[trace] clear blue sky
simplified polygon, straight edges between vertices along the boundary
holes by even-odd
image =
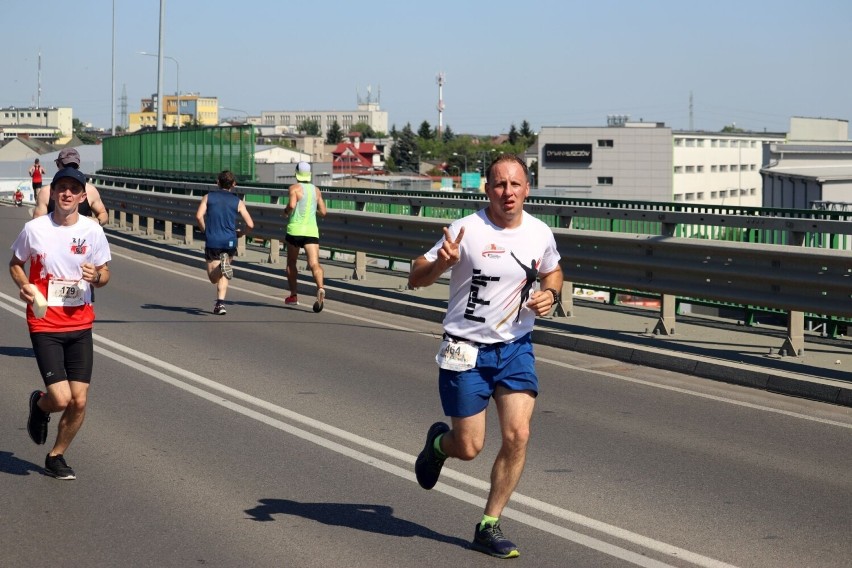
[[[787,132],[791,116],[852,119],[852,3],[848,0],[717,0],[711,3],[688,0],[597,0],[451,1],[293,2],[285,0],[165,0],[164,53],[180,61],[180,91],[218,97],[221,105],[256,114],[263,110],[348,110],[356,107],[356,95],[366,96],[369,85],[394,126],[437,124],[437,72],[446,73],[444,123],[458,133],[499,134],[527,119],[534,131],[543,126],[601,126],[609,114],[628,114],[631,119],[660,122],[679,130],[690,128],[689,97],[693,93],[693,128],[716,131],[728,124],[759,131]],[[0,7],[5,34],[0,62],[0,106],[28,106],[37,102],[39,50],[42,54],[41,105],[73,106],[75,118],[106,128],[112,125],[112,0],[82,0],[72,3],[49,0],[3,0]],[[120,98],[126,90],[128,112],[138,112],[141,99],[156,92],[157,58],[137,54],[158,51],[160,0],[115,0],[116,122],[120,122]],[[176,65],[165,60],[164,94],[175,91]],[[221,110],[223,116],[242,114]]]

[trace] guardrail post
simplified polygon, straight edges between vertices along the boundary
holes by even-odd
[[[654,335],[675,335],[676,310],[676,296],[668,294],[661,295],[660,317],[653,331]]]
[[[193,235],[194,225],[186,224],[184,227],[184,245],[191,245],[193,242]]]
[[[280,239],[270,239],[269,244],[269,253],[267,261],[271,264],[278,264],[280,261]]]
[[[173,232],[173,222],[168,220],[164,222],[164,239],[168,241],[172,240]]]
[[[790,245],[793,246],[803,246],[805,242],[806,234],[805,232],[797,231],[789,231]]]
[[[146,229],[145,234],[149,236],[154,235],[154,225],[155,221],[154,218],[150,216],[146,218]]]
[[[108,225],[114,225],[115,223],[115,212],[113,209],[109,209],[108,212]]]
[[[355,267],[352,276],[353,280],[363,280],[366,278],[367,270],[366,266],[367,264],[367,256],[365,252],[355,252]]]
[[[133,214],[132,217],[131,227],[134,232],[138,232],[140,227],[140,215],[136,214]]]
[[[804,312],[798,311],[790,311],[788,314],[788,335],[779,352],[780,356],[785,356],[800,357],[804,352]]]
[[[560,301],[556,304],[555,308],[550,315],[552,317],[573,317],[573,309],[574,305],[573,300],[573,283],[569,282],[563,282],[562,290],[560,292]]]
[[[119,212],[119,227],[121,228],[125,228],[127,223],[126,224],[126,219],[127,213],[123,210]]]
[[[244,235],[237,238],[237,256],[245,256],[246,246],[247,237]]]

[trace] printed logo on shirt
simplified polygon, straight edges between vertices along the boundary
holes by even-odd
[[[70,249],[71,254],[80,255],[85,255],[87,251],[86,239],[82,238],[73,238]]]
[[[482,257],[487,258],[497,259],[507,252],[506,250],[500,247],[494,243],[487,245],[485,249],[481,253]]]
[[[500,282],[500,277],[485,274],[479,269],[473,270],[465,311],[463,315],[464,319],[481,323],[485,323],[486,319],[482,314],[482,310],[491,305],[493,299],[495,305],[499,306],[497,314],[489,315],[490,319],[497,315],[493,325],[495,330],[502,328],[512,320],[516,323],[520,323],[522,311],[530,297],[538,277],[538,271],[543,260],[532,258],[529,262],[525,262],[520,259],[511,251],[501,251],[509,253],[513,261],[520,269],[515,285],[507,291],[506,297],[486,299],[486,289],[489,283],[496,283]]]

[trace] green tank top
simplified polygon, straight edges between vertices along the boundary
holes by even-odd
[[[301,183],[303,191],[303,196],[297,203],[295,208],[290,215],[287,227],[287,234],[295,236],[319,237],[319,233],[316,216],[317,203],[315,186],[310,183]]]

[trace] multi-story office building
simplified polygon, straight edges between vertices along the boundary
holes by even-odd
[[[217,97],[205,97],[195,93],[176,95],[164,95],[163,100],[164,104],[163,127],[172,128],[177,126],[179,117],[181,128],[191,124],[198,124],[204,126],[216,126],[219,122],[219,106]],[[151,98],[141,100],[141,111],[136,113],[130,113],[129,117],[128,132],[133,132],[146,128],[153,128],[157,127],[156,102],[156,94]]]
[[[261,111],[261,124],[265,126],[285,127],[288,132],[296,133],[300,125],[307,121],[315,121],[319,126],[321,135],[325,135],[335,120],[345,134],[351,131],[353,126],[360,123],[368,124],[375,132],[388,133],[388,112],[380,110],[378,102],[364,102],[358,104],[357,110],[276,111]]]
[[[539,133],[538,179],[537,183],[539,190],[553,190],[553,195],[580,198],[629,200],[672,201],[672,130],[659,123],[628,123],[623,126],[603,127],[543,127]]]
[[[21,135],[26,135],[30,137],[60,144],[66,143],[73,137],[73,112],[71,107],[52,107],[40,108],[32,107],[24,108],[9,107],[0,109],[0,138],[15,138]]]
[[[538,182],[539,192],[562,196],[599,199],[676,202],[725,205],[762,206],[760,168],[768,162],[768,144],[784,140],[784,134],[768,134],[674,131],[661,123],[631,122],[624,120],[611,120],[608,127],[543,127],[539,133]]]
[[[673,163],[672,200],[678,202],[733,206],[762,207],[762,179],[760,173],[761,167],[768,163],[769,144],[784,140],[784,134],[729,133],[714,132],[674,132],[673,137]]]

